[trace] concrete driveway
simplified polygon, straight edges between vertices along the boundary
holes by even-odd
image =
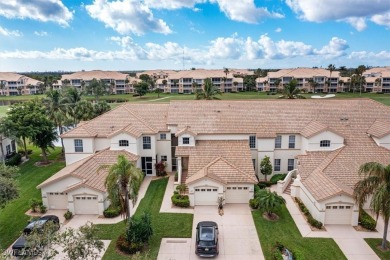
[[[219,229],[219,245],[220,255],[215,259],[224,259],[226,260],[241,259],[249,260],[254,259],[258,260],[264,258],[263,254],[254,224],[248,204],[229,204],[224,206],[224,215],[220,217],[216,206],[196,206],[194,210],[194,217],[192,239],[171,239],[167,238],[162,241],[159,252],[158,259],[162,260],[201,259],[195,255],[195,231],[197,223],[201,221],[214,221],[218,223]]]

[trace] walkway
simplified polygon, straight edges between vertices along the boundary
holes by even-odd
[[[160,212],[163,213],[188,213],[193,214],[195,209],[191,208],[182,208],[174,206],[171,201],[171,198],[173,194],[174,190],[174,174],[170,174],[168,183],[165,192],[163,200],[161,205]]]
[[[312,231],[306,220],[296,204],[293,200],[292,197],[286,194],[282,194],[286,201],[286,205],[295,223],[303,237],[312,237],[333,238],[347,258],[348,259],[361,260],[378,260],[379,258],[366,242],[365,243],[364,238],[381,238],[381,232],[378,224],[378,232],[362,232],[356,231],[351,225],[325,225],[326,231]]]

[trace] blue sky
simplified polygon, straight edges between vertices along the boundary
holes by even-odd
[[[203,68],[255,68],[326,67],[331,63],[338,66],[356,67],[361,64],[372,66],[390,66],[390,0],[262,0],[87,0],[83,1],[67,0],[8,0],[0,2],[0,71],[68,71],[100,69],[109,70],[178,69]]]

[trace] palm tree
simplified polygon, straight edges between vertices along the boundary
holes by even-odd
[[[221,95],[222,94],[220,90],[213,85],[211,80],[210,78],[206,78],[204,81],[204,88],[202,91],[198,91],[196,94],[196,99],[198,100],[203,99],[207,100],[220,99],[216,97],[217,94]]]
[[[196,93],[197,92],[198,84],[198,83],[194,81],[192,84],[192,93]]]
[[[361,180],[355,185],[353,195],[356,202],[361,208],[367,200],[371,197],[370,208],[377,216],[381,215],[383,217],[385,226],[384,225],[383,239],[381,244],[381,248],[386,251],[387,247],[387,233],[390,215],[390,165],[386,166],[376,162],[369,162],[362,165],[359,170],[359,175],[363,175],[364,179]]]
[[[360,94],[361,96],[362,88],[363,81],[364,79],[363,74],[366,69],[367,69],[366,66],[362,65],[359,65],[357,69],[355,71],[356,76],[357,74],[357,79],[359,83]]]
[[[313,91],[314,94],[317,86],[318,86],[318,82],[317,82],[312,78],[311,77],[308,81],[308,82],[311,87]]]
[[[139,169],[123,155],[119,155],[117,159],[117,163],[113,165],[109,168],[107,178],[106,176],[105,184],[111,204],[114,206],[120,207],[125,218],[125,220],[130,219],[130,213],[129,202],[130,198],[135,204],[138,196],[139,189],[143,179],[143,172]]]
[[[66,89],[65,95],[67,99],[68,105],[68,111],[69,116],[73,118],[73,123],[74,127],[77,123],[76,116],[76,108],[78,108],[77,104],[81,101],[82,92],[77,90],[77,89],[72,87]]]
[[[5,81],[0,81],[0,83],[1,95],[4,95],[4,91],[6,87]]]
[[[229,73],[230,72],[228,68],[224,68],[224,72],[226,76],[226,79]]]
[[[281,78],[280,80],[279,78],[274,81],[274,86],[276,87],[276,91],[277,91],[281,82]]]
[[[305,99],[305,97],[301,95],[300,94],[301,91],[297,86],[298,83],[296,79],[292,79],[288,84],[285,84],[282,93],[283,95],[279,98],[297,99]]]
[[[42,100],[42,102],[46,110],[46,113],[48,117],[56,126],[59,130],[60,136],[63,132],[63,128],[65,122],[67,118],[67,114],[69,110],[69,101],[67,97],[62,96],[60,92],[57,90],[49,90],[46,95],[48,96]],[[64,148],[63,141],[61,138],[62,149],[62,153],[64,153]]]
[[[279,195],[275,192],[271,192],[271,191],[267,189],[263,189],[258,192],[258,193],[255,198],[257,201],[259,205],[259,209],[265,211],[269,218],[273,217],[274,213],[277,209],[281,208],[282,205],[286,203],[285,199],[281,196]]]
[[[328,78],[331,78],[332,72],[336,70],[336,68],[334,64],[330,64],[328,65],[328,69],[330,72],[330,77]]]

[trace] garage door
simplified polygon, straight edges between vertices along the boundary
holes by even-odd
[[[87,195],[83,195],[81,196],[75,196],[74,199],[75,214],[99,214],[98,207],[98,203],[97,196]]]
[[[211,205],[213,206],[219,204],[217,203],[218,195],[218,190],[217,188],[209,187],[198,187],[200,188],[195,188],[195,193],[194,191],[195,197],[194,195],[195,199],[194,205]]]
[[[247,186],[228,186],[226,190],[226,203],[248,203],[249,199],[249,190]]]
[[[48,208],[51,209],[68,209],[68,198],[67,193],[53,192],[49,192],[48,194],[47,192],[48,204],[49,204]]]
[[[350,225],[351,223],[352,211],[353,209],[351,205],[341,204],[334,204],[326,206],[325,217],[325,224],[346,224]]]

